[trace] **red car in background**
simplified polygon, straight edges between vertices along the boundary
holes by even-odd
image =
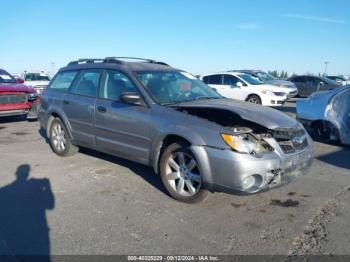
[[[25,115],[27,116],[27,119],[38,119],[38,111],[40,104],[40,96],[35,89],[24,85],[22,79],[16,79],[4,70],[0,69],[0,117],[8,116]]]

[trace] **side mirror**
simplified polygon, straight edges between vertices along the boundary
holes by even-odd
[[[321,81],[319,84],[320,86],[324,86],[325,85],[324,82]]]
[[[239,88],[243,87],[243,83],[241,82],[237,82],[236,85],[236,87],[240,87]]]
[[[17,83],[22,84],[24,83],[24,80],[21,78],[17,78],[16,82],[17,80]]]
[[[125,92],[121,94],[120,99],[122,101],[127,104],[140,105],[142,104],[142,100],[139,94],[138,94],[134,92]]]

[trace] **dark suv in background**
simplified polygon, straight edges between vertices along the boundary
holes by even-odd
[[[302,97],[307,97],[313,93],[315,92],[322,91],[331,90],[340,86],[340,85],[336,83],[336,82],[324,77],[319,76],[301,75],[299,76],[294,76],[290,78],[290,81],[294,83],[296,86],[298,90],[298,95]]]
[[[78,146],[90,148],[148,165],[153,166],[155,173],[159,173],[166,189],[174,199],[186,202],[195,202],[205,198],[207,190],[246,193],[253,193],[286,183],[305,173],[312,163],[312,141],[299,122],[276,110],[235,100],[226,99],[189,73],[169,66],[164,63],[151,60],[139,59],[135,62],[127,61],[123,58],[107,58],[103,59],[85,59],[72,62],[58,72],[44,93],[40,113],[40,124],[47,132],[53,152],[61,156],[68,156],[78,152]]]

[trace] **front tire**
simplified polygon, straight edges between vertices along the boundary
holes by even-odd
[[[55,118],[52,122],[50,128],[50,145],[53,151],[58,155],[64,157],[71,156],[77,153],[78,151],[78,147],[74,146],[71,142],[67,129],[64,124],[59,118]]]
[[[318,139],[325,139],[329,140],[331,135],[332,130],[330,125],[326,123],[321,122],[315,126],[315,132]]]
[[[332,124],[328,122],[319,122],[313,125],[315,138],[322,141],[331,142],[337,144],[341,142],[340,135],[338,129]]]
[[[247,99],[246,100],[246,101],[254,104],[258,104],[261,105],[262,103],[261,98],[257,95],[249,95]]]
[[[170,195],[176,200],[187,203],[195,203],[204,200],[208,193],[208,191],[203,188],[203,178],[200,172],[200,168],[199,163],[190,149],[187,145],[180,143],[173,143],[166,148],[163,153],[160,160],[160,174],[164,185]]]

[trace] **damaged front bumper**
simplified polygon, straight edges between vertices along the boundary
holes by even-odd
[[[278,150],[267,153],[260,157],[255,157],[248,154],[242,154],[226,149],[223,150],[209,147],[205,147],[205,152],[207,156],[207,169],[202,171],[204,174],[204,183],[207,189],[213,191],[218,191],[230,193],[250,194],[268,190],[274,188],[279,187],[297,179],[299,177],[306,174],[310,168],[313,160],[312,143],[303,150],[293,154],[284,154]],[[200,158],[200,152],[199,147],[193,147],[196,156]]]
[[[307,148],[307,149],[301,152],[288,156],[281,160],[281,169],[277,170],[274,177],[271,181],[267,186],[270,188],[275,188],[296,180],[299,177],[306,174],[309,170],[312,164],[313,160],[313,154],[311,148]]]
[[[38,118],[38,115],[40,107],[40,101],[36,101],[32,103],[32,105],[27,114],[27,119],[29,119],[33,120]]]

